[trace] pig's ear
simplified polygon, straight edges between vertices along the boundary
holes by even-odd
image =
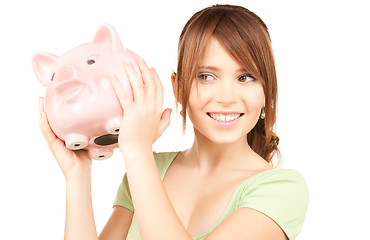
[[[94,37],[92,42],[95,43],[104,43],[109,49],[112,53],[121,52],[126,50],[123,46],[119,37],[116,31],[111,24],[103,24],[98,30]]]
[[[33,69],[35,73],[35,74],[41,83],[45,86],[46,86],[50,83],[52,74],[52,70],[55,63],[55,62],[60,58],[52,54],[46,53],[37,53],[33,56],[32,61]]]

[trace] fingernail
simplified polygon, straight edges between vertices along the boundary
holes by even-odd
[[[39,97],[39,103],[38,110],[40,119],[41,118],[43,117],[43,98],[41,97]]]
[[[114,77],[110,77],[109,79],[110,83],[112,86],[113,88],[116,83],[116,78]]]
[[[39,97],[39,110],[41,110],[41,107],[43,102],[43,98],[41,97]]]
[[[117,80],[118,79],[114,76],[110,77],[110,79],[111,82],[116,82]]]
[[[133,68],[132,64],[129,62],[125,64],[126,68],[132,70]]]
[[[138,64],[142,64],[144,66],[149,68],[147,63],[141,58],[140,58],[138,62],[140,63]]]

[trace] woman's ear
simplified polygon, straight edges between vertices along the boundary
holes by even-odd
[[[178,97],[176,81],[176,74],[174,71],[171,75],[171,80],[173,91],[176,101],[176,102],[180,102],[177,100],[179,100]]]

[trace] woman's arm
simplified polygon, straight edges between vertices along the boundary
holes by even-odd
[[[172,205],[165,189],[157,168],[151,149],[144,151],[140,149],[129,148],[133,149],[123,154],[125,161],[129,186],[133,202],[135,209],[135,213],[142,239],[145,240],[149,239],[152,240],[158,239],[163,240],[167,239],[172,240],[192,240],[192,238],[183,225],[177,215]]]
[[[126,208],[119,206],[115,206],[111,215],[105,226],[99,236],[99,240],[121,240],[126,239],[129,229],[130,226],[132,221],[133,213],[132,211]]]
[[[71,151],[70,149],[66,148],[64,142],[55,136],[49,124],[44,108],[44,98],[39,98],[39,126],[50,150],[56,159],[66,179],[66,213],[65,234],[64,238],[69,240],[76,239],[98,239],[93,215],[91,195],[91,167],[92,161],[88,155],[87,151],[80,150],[78,151]]]
[[[93,240],[98,239],[95,224],[92,205],[91,192],[91,171],[87,172],[83,171],[79,172],[72,176],[67,180],[66,187],[66,212],[65,235],[65,239],[86,239]]]
[[[112,84],[124,110],[124,114],[119,135],[119,147],[122,153],[126,167],[128,181],[135,211],[135,215],[138,223],[142,239],[172,239],[193,239],[183,226],[171,204],[164,187],[155,162],[152,151],[152,145],[168,126],[170,121],[171,110],[167,109],[163,112],[163,88],[157,75],[153,68],[149,69],[143,61],[139,61],[139,65],[142,75],[142,80],[136,73],[131,65],[126,65],[126,70],[133,90],[134,100],[130,99],[117,79],[112,79]]]
[[[89,157],[87,151],[72,151],[66,148],[64,142],[57,138],[51,129],[44,110],[44,98],[39,98],[39,124],[40,128],[49,148],[56,159],[66,179],[66,211],[65,234],[64,238],[69,240],[74,239],[82,240],[80,239],[93,240],[98,239],[93,213],[91,193],[91,167],[92,161]],[[107,223],[101,234],[100,239],[124,239],[127,234],[133,214],[130,210],[118,207],[115,207],[111,217]]]
[[[237,240],[288,240],[288,239],[283,230],[279,226],[279,225],[270,218],[262,213],[250,208],[240,208],[231,214],[228,218],[212,231],[205,239],[218,240],[230,239]]]

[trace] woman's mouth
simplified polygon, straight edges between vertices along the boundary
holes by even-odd
[[[244,113],[234,113],[236,112],[230,113],[226,113],[212,112],[208,112],[207,115],[212,118],[212,119],[222,123],[229,123],[234,121],[238,119],[244,115]]]

